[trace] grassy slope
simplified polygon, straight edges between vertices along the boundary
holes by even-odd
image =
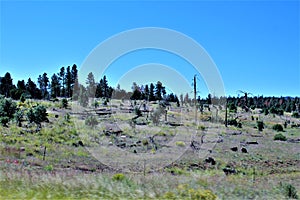
[[[217,130],[219,136],[224,142],[217,143],[209,155],[218,162],[213,166],[204,162],[204,158],[191,150],[187,151],[181,158],[164,170],[150,173],[125,173],[125,178],[114,179],[114,174],[122,172],[108,168],[92,157],[84,147],[74,145],[81,139],[85,145],[96,146],[101,139],[103,128],[102,124],[94,129],[89,128],[84,125],[83,121],[74,116],[69,121],[64,118],[65,114],[71,110],[58,109],[54,112],[52,108],[58,106],[47,102],[41,102],[48,106],[50,123],[44,123],[41,133],[34,133],[26,132],[24,127],[20,128],[11,123],[9,128],[0,127],[0,195],[0,199],[15,198],[36,198],[40,199],[51,198],[73,199],[78,198],[96,199],[100,197],[108,199],[114,198],[146,198],[195,198],[199,197],[214,198],[213,193],[221,199],[251,199],[255,198],[272,199],[282,199],[286,197],[284,184],[291,183],[299,192],[300,188],[300,155],[299,144],[273,140],[275,133],[272,129],[272,125],[276,123],[282,123],[283,119],[277,116],[258,116],[265,122],[266,127],[262,133],[258,133],[253,127],[257,124],[250,119],[250,114],[241,114],[243,127],[239,129],[232,127],[225,127],[207,122],[200,123],[206,132]],[[191,129],[199,130],[199,126],[195,126],[192,122],[194,116],[192,112],[186,113],[169,112],[175,116],[182,116],[182,122]],[[117,114],[113,117],[100,120],[109,121],[127,122],[133,114]],[[288,127],[283,134],[290,138],[296,139],[300,137],[300,129],[292,129]],[[239,173],[227,176],[221,170],[228,165],[235,168]],[[246,147],[249,152],[245,154],[240,152],[240,147]],[[242,131],[242,135],[232,135],[232,130]],[[207,112],[198,117],[205,119],[211,114]],[[244,145],[250,141],[257,141],[258,145]],[[132,129],[126,127],[125,134],[132,134]],[[235,146],[239,148],[239,152],[234,152],[229,149]],[[45,162],[43,158],[44,145],[47,149]],[[163,132],[168,133],[168,128],[162,127]],[[20,147],[24,147],[25,151],[19,151]],[[195,164],[196,168],[191,168],[191,164]],[[219,112],[220,118],[225,113]],[[59,117],[55,118],[56,113]]]

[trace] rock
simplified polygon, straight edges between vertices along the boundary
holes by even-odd
[[[76,143],[72,143],[72,146],[77,147],[78,147],[78,144]]]
[[[190,147],[195,150],[200,150],[201,144],[199,142],[192,140],[194,141],[191,141]]]
[[[86,165],[79,165],[81,166],[76,166],[75,169],[78,170],[84,171],[88,171],[92,172],[96,170],[94,169],[93,169]]]
[[[231,150],[235,152],[238,151],[238,147],[234,147],[230,148]]]
[[[225,174],[226,175],[236,174],[237,172],[234,168],[226,167],[227,168],[223,168],[223,171]]]
[[[246,148],[242,147],[241,150],[242,153],[248,153],[248,152]]]
[[[294,143],[300,143],[300,138],[296,139],[288,139],[287,142]]]
[[[33,153],[30,152],[25,155],[27,156],[33,156]]]
[[[126,147],[126,143],[120,143],[116,145],[121,148],[125,148]]]
[[[78,145],[83,147],[84,145],[82,141],[80,141],[82,140],[78,141]]]
[[[209,157],[204,160],[208,163],[211,163],[211,165],[215,165],[216,164],[216,160],[215,162],[214,158],[210,157]]]
[[[246,144],[258,144],[258,142],[256,141],[248,141],[250,142],[246,142]]]
[[[109,124],[106,124],[106,126],[104,132],[107,136],[111,135],[112,134],[118,135],[123,132],[118,126],[117,124],[113,123]]]

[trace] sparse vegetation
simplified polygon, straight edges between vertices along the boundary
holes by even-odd
[[[283,126],[280,124],[276,124],[271,128],[274,130],[278,132],[283,132]]]
[[[178,100],[175,94],[165,94],[162,83],[151,84],[143,89],[136,83],[134,94],[118,88],[117,93],[122,96],[122,100],[111,98],[110,93],[113,89],[107,83],[106,76],[97,83],[90,74],[87,87],[72,82],[71,88],[77,87],[76,91],[70,90],[66,78],[62,70],[60,77],[65,77],[64,83],[60,82],[60,87],[50,86],[50,91],[45,91],[46,75],[40,76],[41,88],[35,88],[31,81],[33,95],[45,100],[30,99],[28,91],[20,94],[19,99],[14,100],[1,96],[0,157],[0,185],[0,195],[6,198],[34,198],[38,199],[51,198],[60,198],[121,199],[125,198],[140,199],[218,199],[236,199],[285,198],[298,198],[296,182],[300,172],[298,168],[299,162],[297,148],[300,135],[298,129],[300,122],[294,115],[299,100],[295,98],[291,99],[259,97],[252,97],[228,98],[228,123],[229,127],[224,127],[225,104],[216,105],[212,102],[226,102],[210,95],[205,99],[198,98],[197,102],[201,109],[198,115],[198,122],[194,121],[193,100],[187,95],[180,97],[182,104],[177,107]],[[153,167],[154,162],[141,161],[123,170],[104,165],[90,152],[89,148],[99,149],[99,147],[118,148],[127,153],[126,161],[130,161],[130,156],[161,156],[155,162],[163,163],[168,156],[177,151],[180,155],[158,170]],[[110,157],[116,163],[124,163],[124,157]],[[278,181],[289,180],[290,184],[278,187]],[[53,75],[51,81],[61,80]],[[97,98],[93,97],[93,90],[96,90]],[[104,149],[100,155],[108,153]],[[263,115],[266,111],[272,114]],[[219,120],[215,120],[217,112]],[[274,140],[284,141],[286,142],[274,142]],[[20,95],[27,97],[22,100]],[[165,156],[160,155],[165,150]],[[206,154],[203,158],[198,156]],[[47,100],[50,94],[51,100]]]
[[[274,140],[286,141],[287,140],[286,136],[282,135],[284,134],[279,133],[274,136]]]

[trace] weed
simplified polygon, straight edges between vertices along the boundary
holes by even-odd
[[[280,186],[283,190],[286,197],[288,198],[295,199],[299,199],[299,196],[298,196],[296,188],[293,185],[289,184],[284,184],[280,182]]]
[[[283,132],[283,126],[280,124],[276,124],[274,125],[273,125],[272,129],[278,132]]]
[[[116,173],[118,174],[114,174],[112,178],[113,181],[122,181],[126,179],[126,176],[125,175],[121,173]]]
[[[184,145],[186,144],[182,141],[176,141],[176,145],[182,147],[186,146]]]
[[[49,164],[50,165],[46,165],[44,168],[44,170],[49,171],[53,171],[54,167],[53,169],[53,165]]]
[[[277,133],[274,137],[274,140],[286,141],[287,139],[285,136],[280,133],[278,135]]]

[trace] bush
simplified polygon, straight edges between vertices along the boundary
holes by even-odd
[[[293,185],[289,184],[288,183],[285,187],[285,193],[288,198],[297,199],[299,198],[297,194],[297,191]]]
[[[18,110],[14,115],[14,117],[18,126],[21,127],[22,126],[22,122],[23,116],[24,115],[23,110]]]
[[[29,120],[30,123],[36,123],[39,127],[41,123],[42,122],[47,122],[49,121],[47,117],[48,115],[47,111],[45,106],[41,105],[38,105],[38,106],[31,108],[30,109],[27,113],[26,115],[28,120]]]
[[[49,171],[53,171],[54,167],[53,169],[53,165],[46,165],[44,168],[44,170]]]
[[[134,111],[136,115],[140,117],[141,115],[142,117],[142,111],[137,107],[135,107]]]
[[[65,98],[64,97],[61,101],[61,105],[63,109],[64,107],[66,109],[68,106],[68,100]]]
[[[296,118],[300,118],[300,116],[298,112],[293,112],[292,115],[292,117]]]
[[[213,200],[217,199],[217,197],[213,192],[209,190],[197,189],[190,188],[186,185],[179,185],[177,191],[178,189],[179,194],[179,198],[177,199],[191,199],[208,200]]]
[[[197,128],[198,130],[205,131],[205,129],[206,127],[202,125],[199,125]]]
[[[125,180],[126,176],[125,175],[121,173],[116,173],[118,174],[114,174],[112,178],[113,181],[121,181]]]
[[[0,121],[2,125],[7,126],[7,123],[13,118],[15,113],[17,109],[16,103],[14,102],[10,99],[5,99],[4,97],[0,97]]]
[[[98,101],[94,101],[93,106],[95,107],[93,108],[98,108],[99,106],[99,102]]]
[[[234,103],[229,103],[228,106],[229,112],[237,113],[235,112],[237,112],[237,108]]]
[[[286,197],[290,199],[299,199],[299,196],[298,196],[296,188],[293,185],[289,184],[284,184],[280,183],[280,187],[281,186]]]
[[[181,147],[185,146],[185,143],[182,141],[176,141],[176,145]]]
[[[287,139],[285,136],[280,133],[278,135],[277,133],[274,137],[274,140],[286,141]]]
[[[23,92],[20,98],[20,100],[23,104],[24,103],[26,99],[25,95],[26,96]]]
[[[280,124],[276,124],[274,125],[273,125],[272,129],[278,132],[281,132],[279,131],[283,132],[283,126]]]
[[[257,121],[257,126],[259,131],[262,131],[264,129],[264,125],[263,121]]]
[[[94,127],[94,126],[98,125],[98,122],[95,116],[88,116],[85,121],[85,123],[86,125]]]

